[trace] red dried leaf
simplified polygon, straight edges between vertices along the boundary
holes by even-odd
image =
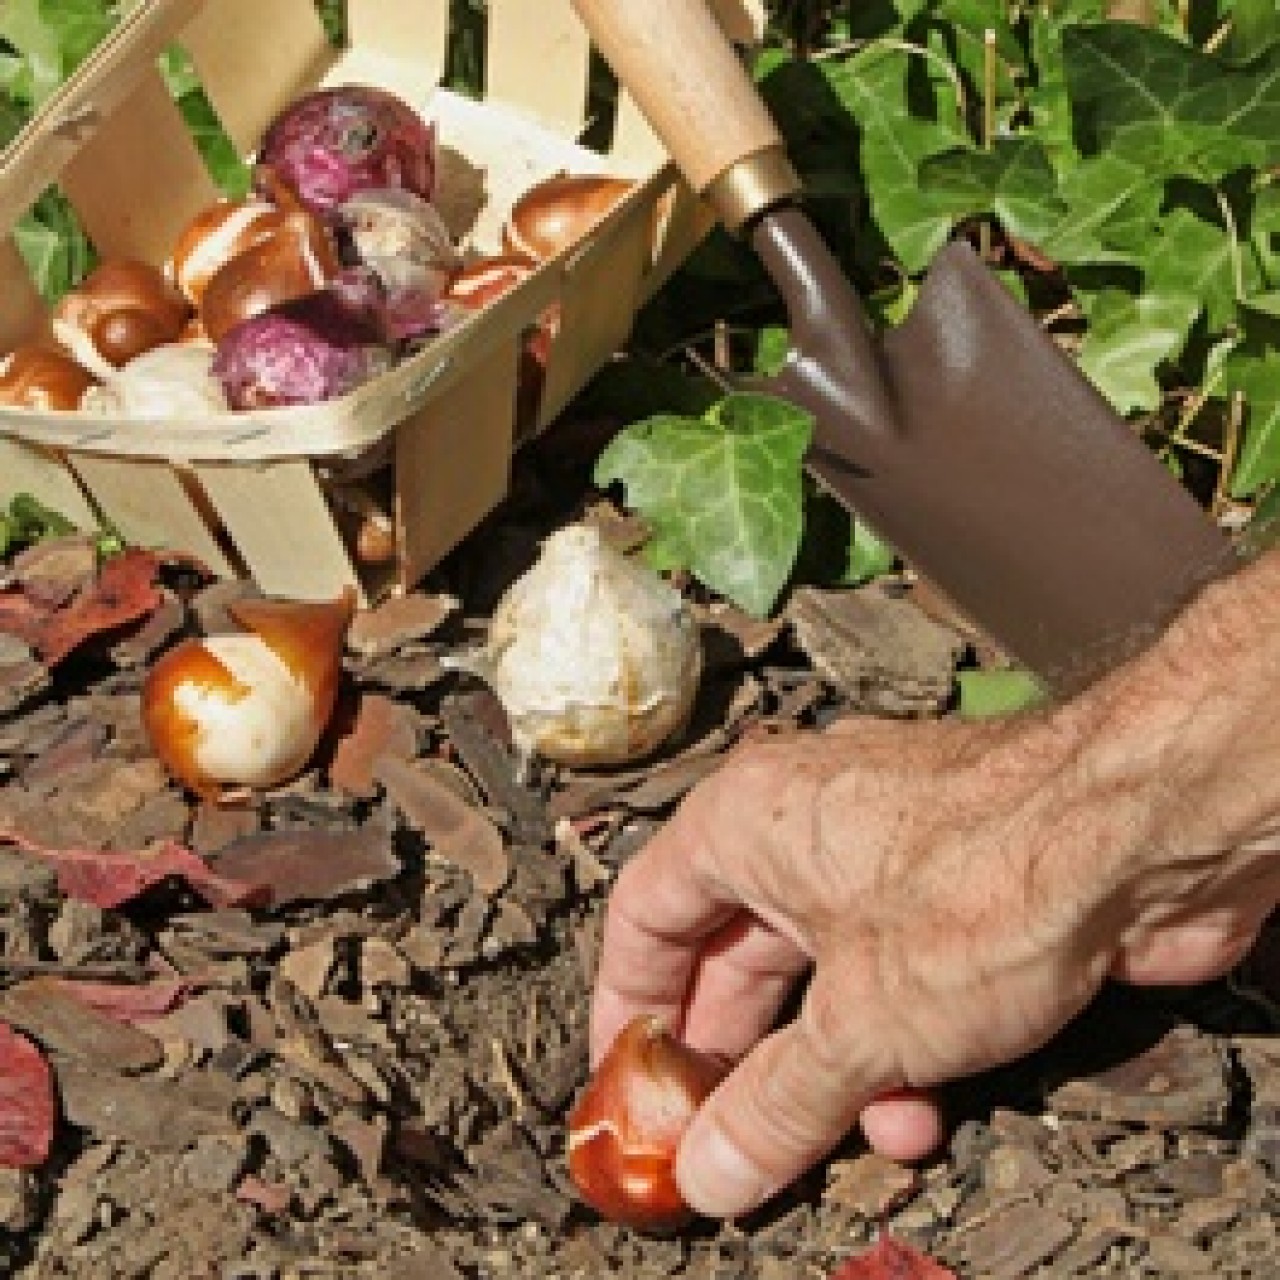
[[[46,981],[69,994],[79,1002],[99,1013],[131,1026],[173,1012],[196,990],[194,984],[181,980],[164,980],[135,985],[120,983],[86,981],[49,977]]]
[[[161,593],[154,583],[160,561],[152,552],[132,547],[120,555],[106,561],[101,571],[85,591],[78,593],[69,604],[51,614],[41,631],[36,647],[40,655],[49,666],[54,666],[88,637],[136,621],[149,615],[161,602]]]
[[[0,1021],[0,1166],[20,1168],[38,1166],[47,1158],[53,1140],[55,1113],[53,1082],[48,1064],[36,1045],[5,1023]]]
[[[108,910],[125,904],[171,876],[179,877],[215,908],[265,906],[270,900],[270,887],[259,882],[229,878],[215,874],[196,853],[172,841],[150,849],[134,852],[46,848],[12,831],[0,831],[0,843],[9,843],[54,866],[61,893]]]
[[[882,1234],[873,1247],[843,1264],[828,1280],[957,1280],[955,1273],[891,1235]]]

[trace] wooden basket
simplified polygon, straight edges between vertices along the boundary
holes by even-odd
[[[156,66],[170,43],[185,48],[226,131],[246,156],[272,117],[299,93],[320,84],[366,83],[399,92],[439,125],[443,213],[467,246],[492,253],[511,202],[534,181],[558,171],[610,173],[637,179],[637,186],[591,233],[497,302],[353,394],[321,405],[160,421],[0,409],[0,502],[27,491],[87,529],[105,517],[132,543],[191,552],[221,575],[252,577],[267,594],[322,599],[353,583],[363,597],[414,584],[505,496],[515,446],[517,368],[524,333],[549,304],[559,304],[562,322],[549,358],[534,431],[548,424],[627,337],[637,308],[686,256],[710,224],[629,100],[620,95],[610,150],[601,154],[581,146],[591,49],[568,0],[487,0],[486,97],[474,101],[438,87],[449,31],[449,0],[348,0],[349,43],[339,51],[327,41],[311,0],[142,0],[0,158],[0,354],[43,329],[46,311],[9,233],[49,184],[60,185],[101,254],[165,262],[178,230],[218,193]],[[376,468],[390,493],[397,548],[392,566],[362,571],[335,514],[334,485]],[[760,6],[744,0],[717,0],[724,25],[739,41],[756,35]]]

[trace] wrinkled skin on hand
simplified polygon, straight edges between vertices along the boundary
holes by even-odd
[[[610,898],[592,1017],[593,1056],[597,1059],[623,1024],[639,1011],[658,1013],[691,1044],[742,1060],[700,1111],[681,1146],[676,1171],[684,1194],[701,1213],[731,1217],[751,1209],[801,1174],[858,1122],[873,1145],[899,1159],[919,1158],[942,1139],[941,1121],[924,1090],[1012,1059],[1041,1045],[1089,1002],[1108,975],[1139,983],[1191,983],[1222,974],[1241,959],[1280,894],[1280,731],[1274,709],[1280,686],[1280,560],[1272,557],[1203,593],[1149,652],[1069,705],[1044,713],[988,723],[844,721],[828,731],[746,746],[689,796],[669,823],[623,871]],[[810,978],[796,1018],[772,1029],[796,982]]]

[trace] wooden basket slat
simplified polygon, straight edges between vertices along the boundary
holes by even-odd
[[[345,549],[311,465],[305,459],[268,464],[211,464],[193,466],[193,474],[221,519],[251,575],[264,592],[318,600],[334,598],[346,584],[359,584],[359,576]]]
[[[167,260],[178,232],[192,215],[217,197],[217,189],[159,72],[153,69],[144,75],[127,98],[62,171],[61,185],[83,222],[87,234],[103,256],[137,257],[159,264]]]
[[[497,343],[468,361],[463,376],[448,383],[395,433],[396,522],[402,547],[400,573],[402,586],[411,586],[457,544],[504,498],[508,487],[514,442],[514,419],[519,345],[514,338]]]
[[[449,0],[347,0],[348,39],[354,48],[415,64],[422,79],[437,83],[443,74],[450,26]]]
[[[556,170],[611,171],[639,178],[641,186],[577,248],[468,325],[346,401],[296,416],[240,415],[231,429],[212,421],[180,427],[126,421],[67,425],[0,413],[0,429],[41,434],[68,450],[65,468],[53,449],[0,436],[0,495],[17,483],[78,521],[93,523],[95,503],[132,543],[173,546],[198,556],[220,575],[247,572],[269,593],[328,599],[345,583],[376,584],[352,562],[320,480],[335,449],[359,467],[383,449],[392,460],[401,587],[414,584],[478,524],[507,493],[512,457],[521,330],[555,300],[561,306],[562,333],[550,360],[538,426],[546,425],[627,337],[636,307],[685,255],[709,223],[706,211],[672,176],[666,157],[626,94],[619,103],[612,152],[604,157],[572,144],[584,124],[591,48],[568,0],[489,0],[486,99],[482,104],[436,89],[449,44],[449,0],[348,0],[350,48],[331,51],[308,0],[148,0],[128,11],[117,30],[61,95],[61,106],[0,158],[0,227],[6,230],[52,180],[60,180],[100,250],[164,262],[183,223],[218,194],[155,67],[156,56],[174,38],[187,48],[217,113],[241,152],[250,153],[270,119],[292,98],[315,83],[373,82],[400,94],[441,123],[442,139],[462,163],[445,175],[486,198],[462,229],[470,246],[492,251],[510,202],[536,179]],[[0,254],[0,338],[12,343],[40,323],[44,311],[10,240]],[[758,27],[740,17],[744,3],[758,17],[760,0],[711,0],[734,15],[734,35],[747,39]],[[655,247],[655,206],[666,208]]]
[[[91,505],[68,467],[55,455],[44,449],[0,436],[0,502],[7,505],[17,494],[28,493],[73,523],[79,529],[90,530],[98,527],[99,521]]]
[[[128,542],[142,547],[176,549],[199,558],[213,573],[230,578],[237,575],[194,504],[180,475],[164,461],[77,455],[68,459],[100,510]]]
[[[111,33],[0,156],[0,230],[9,231],[46,188],[56,182],[66,165],[131,91],[140,76],[154,67],[155,60],[203,0],[163,0],[134,5]]]
[[[568,0],[489,0],[486,54],[486,94],[490,98],[520,106],[548,126],[571,137],[579,136],[585,121],[590,53],[589,37]]]
[[[189,52],[204,88],[224,127],[243,156],[255,150],[265,126],[297,95],[314,84],[334,58],[333,49],[318,17],[314,0],[212,0],[184,29],[178,41]],[[270,32],[264,22],[263,3],[270,4]]]
[[[705,237],[717,220],[709,205],[699,197],[683,182],[676,182],[659,206],[652,264],[643,283],[640,300],[641,304],[649,300]]]
[[[654,229],[654,204],[651,198],[634,201],[617,210],[566,263],[562,292],[559,332],[551,351],[539,420],[544,425],[555,419],[586,381],[623,345],[628,336],[651,259]],[[649,185],[660,189],[659,178]]]
[[[0,240],[0,352],[7,352],[37,334],[42,327],[46,314],[46,309],[17,245],[11,236],[2,236]]]

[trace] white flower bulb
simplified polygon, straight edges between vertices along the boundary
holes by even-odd
[[[653,751],[685,724],[696,694],[701,670],[701,646],[696,621],[680,593],[651,569],[611,547],[592,526],[572,524],[546,539],[538,562],[509,588],[495,609],[485,650],[458,664],[487,680],[506,710],[517,750],[525,757],[535,753],[555,762],[579,766],[615,765],[635,760]]]

